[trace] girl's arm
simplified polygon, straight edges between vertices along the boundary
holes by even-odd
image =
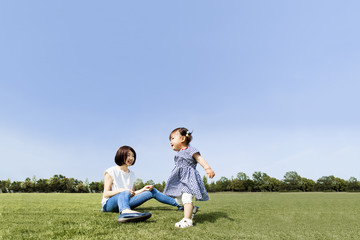
[[[104,181],[104,196],[105,198],[109,198],[121,192],[125,191],[129,191],[131,192],[131,196],[134,196],[135,194],[135,192],[133,190],[129,189],[123,189],[111,190],[111,188],[113,181],[112,177],[106,172],[105,174]]]
[[[193,156],[194,159],[205,169],[206,173],[209,178],[213,178],[215,176],[215,172],[213,171],[209,165],[205,160],[199,153],[195,153]]]

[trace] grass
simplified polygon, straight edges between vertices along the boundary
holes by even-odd
[[[360,239],[360,193],[214,193],[210,195],[210,201],[204,202],[196,202],[200,209],[195,218],[195,226],[187,229],[176,229],[173,224],[183,217],[182,212],[178,212],[172,207],[151,200],[136,209],[140,211],[149,211],[154,215],[146,222],[122,224],[116,223],[117,213],[106,213],[100,212],[101,194],[93,194],[20,193],[16,194],[0,194],[0,239],[143,239],[276,239]]]

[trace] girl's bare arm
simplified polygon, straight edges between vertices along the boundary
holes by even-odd
[[[209,178],[213,178],[215,176],[215,172],[212,170],[210,166],[206,161],[199,153],[195,153],[193,156],[194,159],[205,169],[206,173]]]

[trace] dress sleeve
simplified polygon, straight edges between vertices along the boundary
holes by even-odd
[[[195,148],[191,146],[189,146],[188,150],[189,148],[189,153],[192,158],[195,153],[199,153],[199,155],[201,155],[198,149]]]

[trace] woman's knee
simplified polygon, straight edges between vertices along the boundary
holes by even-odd
[[[158,193],[159,191],[155,188],[153,188],[150,192],[154,195]]]
[[[126,195],[131,196],[131,192],[128,190],[126,190],[121,192],[120,191],[119,195],[128,196]]]

